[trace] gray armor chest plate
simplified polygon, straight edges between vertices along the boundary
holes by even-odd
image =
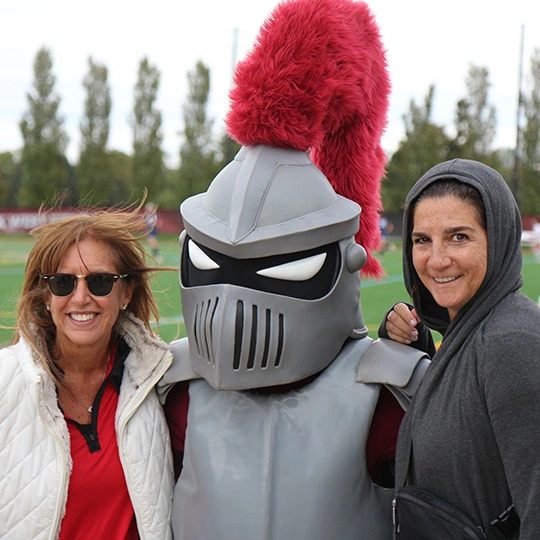
[[[191,381],[190,386],[190,401],[183,470],[174,492],[173,527],[176,540],[388,540],[392,539],[391,512],[392,490],[383,489],[371,483],[366,467],[366,443],[373,414],[379,394],[379,386],[355,383],[357,364],[372,340],[350,340],[336,359],[315,381],[301,389],[283,394],[262,395],[247,391],[216,391],[204,380]]]

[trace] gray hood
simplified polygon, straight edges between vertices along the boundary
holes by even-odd
[[[451,343],[446,343],[450,333],[455,334],[459,328],[466,332],[459,332],[463,337],[478,324],[504,296],[520,288],[522,284],[521,271],[522,266],[521,235],[522,228],[519,210],[507,184],[499,173],[484,164],[472,160],[456,159],[436,165],[421,177],[412,188],[406,200],[403,227],[403,265],[405,285],[412,299],[420,319],[429,327],[444,334],[446,349]],[[475,295],[450,324],[447,310],[437,305],[431,294],[421,282],[412,264],[412,244],[411,237],[412,225],[411,206],[428,186],[439,180],[452,178],[472,186],[478,190],[485,206],[488,244],[488,265],[485,279]]]

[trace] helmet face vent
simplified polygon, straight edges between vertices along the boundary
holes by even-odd
[[[244,302],[240,301],[237,302],[236,313],[235,329],[234,338],[234,347],[233,366],[233,370],[237,371],[240,367],[240,363],[242,348],[242,343],[244,328]]]
[[[284,314],[277,314],[277,321],[270,309],[261,310],[257,304],[251,305],[251,310],[247,309],[244,302],[239,300],[236,305],[234,340],[233,370],[238,371],[243,367],[248,370],[274,368],[280,367],[284,343]],[[249,342],[243,342],[246,338]]]
[[[276,367],[280,366],[282,353],[284,344],[284,318],[281,313],[278,318],[278,337],[277,352],[275,362]]]
[[[265,315],[265,327],[267,331],[265,333],[265,338],[264,347],[261,365],[263,369],[267,367],[268,362],[269,350],[270,339],[271,329],[271,311],[267,308]]]
[[[193,334],[198,356],[205,359],[210,365],[215,366],[215,356],[213,348],[213,336],[214,320],[219,302],[219,298],[215,298],[200,303],[195,306],[195,312],[193,322]]]
[[[258,317],[258,308],[255,304],[252,307],[252,319],[251,332],[249,352],[247,366],[247,370],[253,369],[255,360],[255,356],[257,341]]]

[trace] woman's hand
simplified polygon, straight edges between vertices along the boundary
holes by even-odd
[[[411,310],[405,303],[398,303],[388,315],[386,321],[386,330],[390,338],[394,341],[404,344],[410,344],[418,340],[418,332],[416,327],[419,322],[419,319],[414,309]]]

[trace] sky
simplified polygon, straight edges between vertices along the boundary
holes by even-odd
[[[260,26],[278,4],[278,0],[155,0],[144,2],[129,0],[18,0],[3,3],[0,13],[0,152],[16,150],[22,146],[19,123],[28,108],[27,93],[32,91],[33,65],[37,51],[44,46],[51,49],[57,94],[61,97],[60,114],[69,137],[68,158],[73,161],[78,158],[80,143],[80,123],[83,116],[85,93],[81,82],[88,71],[88,57],[108,68],[112,102],[110,148],[132,153],[132,139],[129,119],[133,105],[133,94],[140,60],[145,57],[162,73],[157,106],[162,113],[164,149],[168,166],[177,166],[183,125],[182,109],[187,93],[187,74],[200,59],[210,69],[211,87],[208,112],[218,133],[223,132],[234,61],[242,59],[253,45]],[[499,115],[495,147],[515,146],[520,63],[523,58],[522,90],[527,92],[531,54],[540,46],[540,2],[533,0],[512,0],[504,10],[491,0],[456,0],[442,3],[431,0],[372,0],[367,2],[376,18],[386,50],[392,86],[388,125],[382,141],[385,151],[393,153],[404,136],[404,117],[412,101],[422,105],[431,84],[435,86],[432,121],[446,127],[451,135],[457,101],[466,96],[465,81],[471,65],[488,67],[491,84],[489,98]]]

